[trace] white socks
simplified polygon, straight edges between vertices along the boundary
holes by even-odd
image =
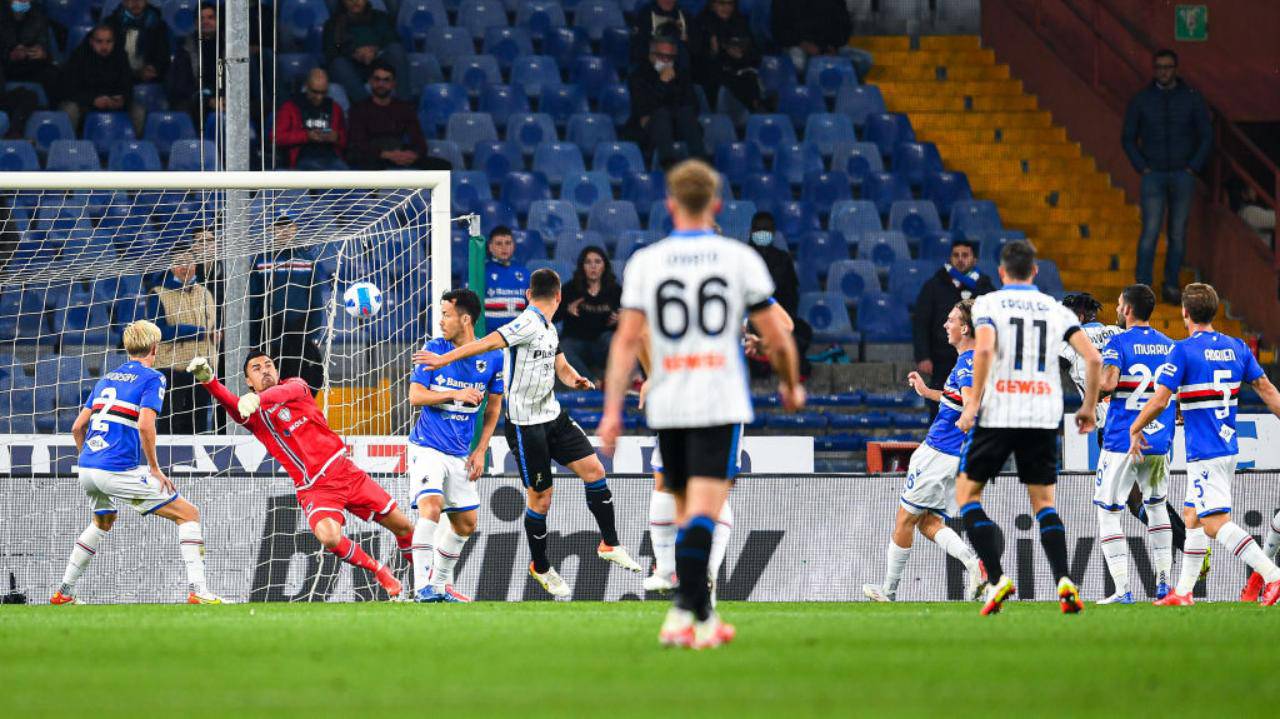
[[[732,534],[734,515],[730,504],[726,500],[721,509],[713,535],[708,564],[708,576],[714,583],[717,579],[727,552],[727,548]]]
[[[1178,594],[1183,595],[1191,593],[1198,579],[1202,563],[1207,551],[1209,540],[1204,528],[1187,528],[1179,580],[1175,589]]]
[[[1265,583],[1269,583],[1280,580],[1280,570],[1263,552],[1251,535],[1234,522],[1228,522],[1218,530],[1216,539],[1238,558],[1246,563],[1255,571],[1261,575]]]
[[[678,529],[676,522],[676,500],[673,494],[654,490],[651,494],[649,510],[650,536],[655,558],[655,567],[654,574],[665,577],[675,573],[675,546]]]
[[[199,522],[192,521],[183,523],[178,525],[178,533],[180,545],[180,553],[185,565],[189,584],[192,592],[203,595],[208,593],[204,556],[204,542],[202,536],[202,530]]]
[[[435,553],[434,565],[431,572],[430,586],[439,593],[447,586],[453,584],[454,568],[458,561],[463,548],[469,538],[456,534],[449,522],[440,522],[434,539]]]
[[[946,553],[963,563],[971,576],[976,577],[980,575],[980,564],[976,554],[955,531],[944,525],[938,530],[933,539]]]
[[[419,517],[416,522],[412,538],[411,550],[413,559],[414,591],[424,589],[428,585],[430,572],[434,559],[434,539],[437,529],[437,522]]]
[[[1128,558],[1127,538],[1121,526],[1121,518],[1119,513],[1097,507],[1098,534],[1103,555],[1115,587],[1115,594],[1124,594],[1129,591]]]
[[[91,523],[78,537],[71,553],[59,591],[65,596],[74,596],[75,585],[98,550],[99,546],[107,533]]]
[[[1146,505],[1148,539],[1156,574],[1156,582],[1168,584],[1172,565],[1172,547],[1173,537],[1167,503],[1162,501]]]
[[[1270,527],[1266,536],[1263,552],[1267,558],[1274,562],[1280,549],[1280,512],[1277,512],[1271,520]]]
[[[885,578],[882,589],[885,594],[891,597],[895,596],[904,570],[911,553],[911,547],[901,548],[891,540],[887,545],[886,556],[886,569]]]

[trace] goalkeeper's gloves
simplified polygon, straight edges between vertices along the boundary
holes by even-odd
[[[207,359],[203,357],[195,357],[188,365],[186,371],[194,375],[195,380],[202,383],[208,382],[213,379],[214,375],[213,369]]]
[[[260,398],[255,392],[249,392],[239,398],[237,409],[242,419],[247,419],[255,412],[259,409],[261,402]]]

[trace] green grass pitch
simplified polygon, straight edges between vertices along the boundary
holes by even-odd
[[[459,605],[359,604],[188,606],[0,606],[0,716],[251,716],[276,717],[420,716],[617,717],[692,716],[929,716],[1205,715],[1240,717],[1270,714],[1279,695],[1273,677],[1275,637],[1280,636],[1280,610],[1240,604],[1204,604],[1188,609],[1089,606],[1083,616],[1061,616],[1054,604],[1011,603],[999,617],[979,618],[976,604],[721,604],[722,615],[738,626],[738,641],[704,653],[659,648],[655,636],[666,606],[661,603],[532,603]]]

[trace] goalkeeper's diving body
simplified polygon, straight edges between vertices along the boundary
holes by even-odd
[[[351,565],[368,570],[393,599],[401,595],[402,585],[389,568],[370,556],[343,533],[344,510],[366,521],[375,521],[392,532],[404,561],[411,562],[412,521],[397,509],[395,500],[346,456],[345,441],[329,427],[306,382],[299,378],[280,379],[272,359],[265,352],[253,351],[245,359],[244,374],[251,391],[239,398],[221,383],[204,357],[196,357],[187,369],[227,411],[227,415],[250,430],[293,479],[298,501],[316,538],[329,551]]]

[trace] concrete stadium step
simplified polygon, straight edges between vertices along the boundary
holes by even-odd
[[[884,36],[866,35],[852,38],[849,45],[871,52],[909,51],[911,47],[911,37],[903,35]]]
[[[989,49],[961,50],[898,50],[872,51],[875,63],[884,65],[929,66],[994,66],[996,62],[994,51]]]
[[[875,65],[868,74],[867,81],[874,83],[881,83],[899,81],[983,81],[1006,80],[1010,78],[1010,71],[1007,65],[986,66],[982,65],[952,65],[948,66],[908,65],[889,66]]]
[[[931,132],[918,133],[917,140],[934,142],[944,158],[957,160],[976,161],[991,158],[1020,161],[1032,158],[1077,159],[1083,156],[1082,150],[1079,145],[1064,143],[1050,143],[1040,144],[1019,142],[1015,143],[994,142],[988,138],[980,141],[940,141],[933,139]]]
[[[1052,117],[1049,112],[1038,110],[1023,112],[971,113],[961,113],[934,111],[930,112],[912,112],[911,117],[912,126],[917,129],[927,128],[943,130],[964,129],[979,129],[991,131],[998,129],[1021,128],[1048,128],[1053,126]]]
[[[1024,95],[1011,96],[1007,95],[969,95],[958,97],[919,95],[892,95],[885,93],[886,106],[892,112],[937,112],[941,111],[964,112],[972,111],[985,112],[1031,111],[1039,109],[1036,97]]]
[[[1069,142],[1064,128],[1053,127],[1045,128],[1013,128],[1003,129],[986,127],[978,128],[954,128],[916,127],[917,136],[940,145],[944,143],[957,145],[974,144],[981,144],[985,147],[992,144],[1013,146],[1024,145],[1033,145],[1076,144]]]
[[[1093,159],[1089,157],[1063,158],[1036,157],[1023,159],[1012,159],[992,158],[985,160],[960,158],[955,164],[968,172],[971,166],[976,172],[980,170],[989,173],[1001,173],[1007,177],[1023,175],[1043,174],[1060,178],[1077,174],[1086,175],[1097,172]],[[944,162],[948,161],[944,154]]]
[[[947,162],[947,156],[943,154],[944,162],[966,173],[975,192],[980,185],[992,191],[1000,190],[1057,191],[1103,191],[1112,187],[1106,176],[1100,173],[1079,174],[1067,176],[1030,175],[1019,172],[1012,174],[1003,168],[989,168],[976,161],[971,161],[962,167],[957,163]]]
[[[986,95],[1022,95],[1024,91],[1022,82],[1015,79],[962,81],[953,80],[939,81],[935,80],[929,81],[885,81],[878,83],[883,95],[887,98],[891,95],[898,96],[932,96],[941,95],[945,96]]]
[[[981,38],[977,35],[930,35],[920,37],[918,43],[921,50],[982,50]]]
[[[1101,208],[1056,208],[1044,207],[1000,208],[1000,213],[1006,224],[1014,226],[1033,226],[1039,223],[1049,222],[1085,224],[1099,222],[1123,221],[1136,216],[1138,209],[1131,207]]]
[[[997,202],[999,207],[1024,208],[1037,208],[1046,207],[1064,209],[1080,208],[1125,207],[1122,190],[1115,188],[1098,192],[1078,191],[1052,191],[1048,192],[1020,190],[996,190],[989,193],[989,198]]]

